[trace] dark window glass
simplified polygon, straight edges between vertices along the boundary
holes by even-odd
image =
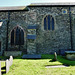
[[[44,30],[54,30],[54,18],[52,16],[48,15],[44,18]]]
[[[52,30],[54,30],[54,18],[52,18]]]
[[[22,29],[20,34],[21,38],[19,39],[21,39],[20,43],[22,44],[20,45],[24,45],[24,33]]]
[[[12,30],[11,35],[11,45],[14,45],[14,30]]]
[[[44,30],[47,30],[46,18],[45,16],[44,21]]]
[[[50,30],[50,15],[48,15],[48,30]]]
[[[20,43],[20,30],[17,26],[16,32],[15,41],[15,45],[19,45]]]
[[[24,45],[24,33],[23,29],[18,26],[14,28],[11,33],[11,45]]]

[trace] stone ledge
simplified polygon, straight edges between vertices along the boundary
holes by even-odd
[[[65,53],[71,53],[69,54],[74,53],[75,55],[75,51],[65,51]]]
[[[4,56],[18,56],[22,54],[22,51],[4,51]]]

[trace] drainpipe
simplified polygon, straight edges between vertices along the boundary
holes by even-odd
[[[7,28],[6,39],[6,52],[8,49],[8,30],[10,18],[10,12],[8,10],[8,17],[7,24]]]
[[[73,50],[73,44],[72,33],[72,29],[71,18],[71,8],[69,6],[69,12],[70,24],[70,34],[71,42],[70,40],[71,44],[71,50]]]

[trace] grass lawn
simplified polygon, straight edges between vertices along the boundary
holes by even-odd
[[[2,74],[5,75],[75,75],[75,61],[70,61],[66,59],[61,56],[58,56],[58,61],[53,62],[49,62],[51,59],[52,61],[53,55],[42,55],[42,59],[21,59],[21,57],[18,57],[14,58],[13,63],[13,64],[10,68],[9,72],[6,74]],[[61,65],[64,64],[69,65],[69,67],[57,68],[45,68],[45,66],[50,65]]]

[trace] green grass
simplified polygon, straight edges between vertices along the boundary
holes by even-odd
[[[10,68],[9,72],[6,74],[2,74],[5,75],[75,75],[75,61],[70,61],[66,59],[61,56],[58,56],[58,61],[52,62],[48,62],[52,60],[54,56],[52,55],[42,55],[42,59],[21,59],[20,55],[19,57],[15,57],[13,61],[13,64]],[[50,65],[61,65],[64,64],[69,65],[69,67],[59,68],[45,68],[45,66]]]

